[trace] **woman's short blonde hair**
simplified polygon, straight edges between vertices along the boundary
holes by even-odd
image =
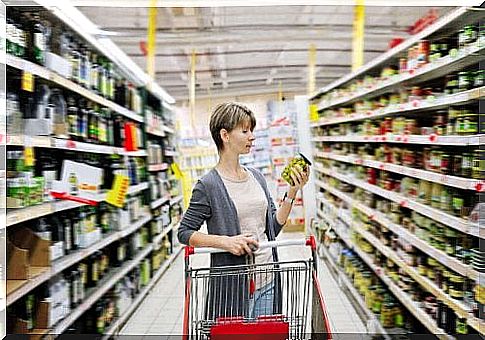
[[[256,125],[256,119],[253,112],[245,106],[241,104],[233,102],[218,104],[211,115],[209,127],[213,139],[219,151],[223,150],[223,142],[220,133],[223,128],[229,132],[244,123],[249,123],[251,131],[253,131]]]

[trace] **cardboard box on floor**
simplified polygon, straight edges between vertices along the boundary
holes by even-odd
[[[7,279],[12,280],[29,280],[32,276],[34,267],[50,267],[50,249],[51,241],[42,239],[29,229],[27,228],[18,228],[13,234],[10,239],[8,257],[8,268]]]

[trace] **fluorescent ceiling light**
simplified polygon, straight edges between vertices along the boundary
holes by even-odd
[[[67,0],[59,5],[59,1],[41,0],[35,0],[38,4],[50,10],[60,19],[64,22],[102,53],[110,59],[129,77],[134,81],[137,86],[146,86],[149,82],[149,76],[110,39],[104,36],[96,38],[95,36],[104,31],[101,30],[81,12],[70,4]],[[171,104],[176,103],[173,97],[156,84],[152,87],[152,92],[163,101],[166,101]]]
[[[304,5],[325,6],[353,6],[356,4],[355,0],[259,0],[157,0],[154,6],[159,7],[218,7],[271,6],[300,6]],[[457,7],[458,4],[456,0],[395,0],[391,1],[385,0],[365,0],[365,6],[377,6],[390,7],[401,6],[405,7],[416,6],[433,6],[442,7],[444,6]],[[131,0],[71,0],[70,3],[75,6],[116,7],[131,7],[135,8],[146,7],[151,7],[152,0],[139,0],[135,1]],[[459,0],[459,6],[479,6],[482,1],[470,0]],[[57,0],[51,0],[52,3]]]

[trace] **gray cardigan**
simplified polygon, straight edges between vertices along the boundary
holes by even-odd
[[[240,234],[241,230],[234,202],[230,197],[220,176],[216,170],[212,169],[197,182],[193,190],[189,206],[183,217],[178,230],[178,238],[181,243],[187,244],[192,234],[200,229],[204,221],[206,221],[209,234],[218,235],[234,236]],[[283,226],[276,220],[276,208],[269,192],[265,178],[260,172],[252,168],[248,168],[252,173],[263,189],[268,201],[268,207],[266,217],[266,234],[269,240],[274,240],[281,230]],[[211,259],[211,267],[230,265],[237,265],[245,263],[245,257],[226,253],[224,254],[212,254]],[[273,258],[276,263],[278,259],[275,249],[273,249]]]

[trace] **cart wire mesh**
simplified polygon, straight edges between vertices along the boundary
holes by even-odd
[[[210,329],[215,325],[236,320],[247,323],[259,321],[254,316],[254,302],[256,290],[265,287],[273,290],[274,297],[272,305],[261,305],[259,315],[281,315],[281,320],[289,325],[288,339],[304,339],[309,323],[308,319],[311,314],[312,291],[310,286],[312,278],[313,260],[306,260],[260,264],[254,264],[207,268],[188,269],[186,273],[189,283],[187,287],[189,315],[188,325],[189,330],[188,339],[210,339]]]

